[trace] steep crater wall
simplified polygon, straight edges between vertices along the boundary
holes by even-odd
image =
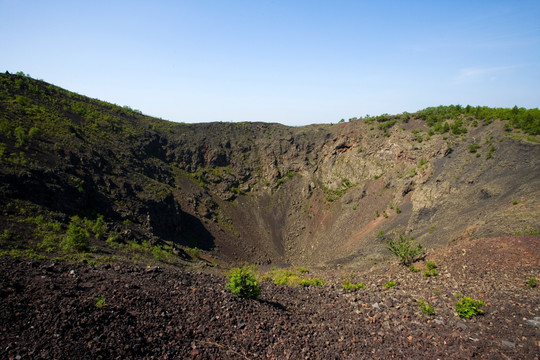
[[[0,74],[0,200],[3,206],[0,224],[8,223],[11,215],[29,211],[22,206],[30,204],[50,213],[50,217],[65,224],[75,215],[92,218],[102,214],[121,241],[148,240],[154,244],[164,242],[207,250],[227,261],[264,264],[369,265],[390,258],[385,246],[388,238],[397,234],[410,234],[429,249],[473,238],[531,233],[540,231],[540,150],[539,137],[512,130],[507,121],[483,121],[481,125],[474,116],[454,115],[452,126],[445,122],[437,132],[427,116],[406,114],[363,119],[338,124],[295,127],[263,123],[240,123],[178,124],[145,116],[134,110],[87,98],[26,77]],[[469,114],[481,111],[470,108]]]

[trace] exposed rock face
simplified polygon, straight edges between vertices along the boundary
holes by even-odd
[[[216,244],[224,239],[233,246],[239,259],[257,259],[261,262],[274,262],[330,264],[377,260],[384,249],[384,236],[377,238],[378,233],[389,234],[392,230],[413,235],[429,247],[440,247],[457,240],[482,236],[494,236],[537,229],[537,222],[540,181],[540,145],[506,137],[500,123],[472,129],[467,137],[445,139],[439,134],[422,143],[414,142],[410,129],[422,129],[424,124],[418,120],[404,124],[407,129],[393,128],[388,137],[359,121],[351,123],[292,128],[266,124],[225,124],[191,125],[190,144],[177,144],[174,151],[213,155],[181,157],[182,166],[192,172],[200,171],[205,181],[205,190],[189,204],[185,204],[184,209],[211,222],[221,217],[232,220],[231,227],[223,236],[216,236]],[[479,157],[468,149],[471,142],[496,144],[497,149],[491,159],[486,159],[487,148]],[[189,197],[190,190],[180,186],[186,195],[180,198]],[[220,157],[219,167],[212,161]]]
[[[5,205],[14,199],[25,199],[45,208],[67,215],[101,213],[111,222],[130,220],[137,236],[157,241],[163,239],[214,251],[225,259],[260,263],[323,264],[368,264],[386,258],[385,239],[393,231],[410,234],[429,248],[465,239],[539,230],[540,207],[540,144],[510,136],[504,130],[502,120],[484,126],[471,126],[466,135],[427,135],[428,129],[424,121],[410,118],[384,131],[363,120],[333,125],[314,125],[296,128],[276,124],[246,123],[176,124],[143,116],[135,112],[73,94],[38,81],[26,79],[27,85],[15,85],[19,77],[1,74],[3,91],[0,115],[6,130],[0,133],[0,140],[4,145],[0,175],[2,186],[0,196]],[[13,132],[18,125],[28,133],[32,127],[40,127],[41,133],[20,145]],[[27,108],[33,104],[40,110],[37,116]],[[469,147],[473,142],[481,145],[474,154]],[[418,131],[427,138],[419,141]]]

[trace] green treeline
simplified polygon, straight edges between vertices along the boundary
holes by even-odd
[[[419,111],[415,115],[416,117],[423,120],[438,133],[451,132],[456,135],[467,131],[463,124],[464,119],[480,122],[483,125],[487,125],[496,120],[508,120],[506,126],[507,130],[516,129],[520,129],[524,132],[531,135],[540,135],[540,110],[536,108],[531,109],[519,108],[515,106],[512,108],[493,108],[482,106],[473,107],[469,105],[463,108],[460,104],[447,106],[429,107]]]
[[[142,128],[150,128],[170,131],[171,123],[142,115],[140,111],[88,98],[19,73],[16,75],[0,74],[0,132],[9,137],[15,137],[19,146],[45,132],[43,135],[54,135],[65,140],[71,136],[94,136],[101,141],[120,135],[124,137],[135,137],[140,135]],[[406,122],[414,118],[424,120],[433,133],[449,133],[456,135],[467,133],[467,126],[487,125],[496,120],[506,120],[505,130],[519,129],[530,135],[540,135],[540,112],[538,108],[528,109],[515,107],[511,108],[492,108],[484,106],[472,106],[450,105],[425,108],[415,113],[404,113],[397,115],[384,114],[377,116],[368,116],[361,118],[352,118],[348,121],[363,120],[389,135],[387,131],[399,121]]]

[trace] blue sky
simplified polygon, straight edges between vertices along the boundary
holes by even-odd
[[[343,118],[418,110],[430,106],[455,104],[534,108],[540,106],[540,1],[319,1],[315,0],[251,1],[66,1],[0,0],[0,71],[23,72],[81,94],[141,110],[147,114],[178,122],[235,121],[261,121],[297,125],[336,122]]]

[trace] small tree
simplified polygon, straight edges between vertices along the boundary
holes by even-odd
[[[397,239],[389,239],[387,243],[387,247],[392,253],[400,258],[401,263],[407,266],[411,265],[415,261],[420,258],[424,255],[424,250],[421,244],[416,244],[414,240],[410,239],[404,235],[399,235]]]
[[[259,284],[252,270],[248,266],[244,266],[241,268],[236,268],[232,269],[228,276],[230,281],[225,287],[230,290],[235,297],[250,298],[255,299],[260,295],[261,289]]]
[[[89,240],[88,242],[89,235],[88,231],[78,225],[74,222],[71,222],[68,227],[65,238],[61,243],[62,248],[67,251],[87,251],[89,247]]]

